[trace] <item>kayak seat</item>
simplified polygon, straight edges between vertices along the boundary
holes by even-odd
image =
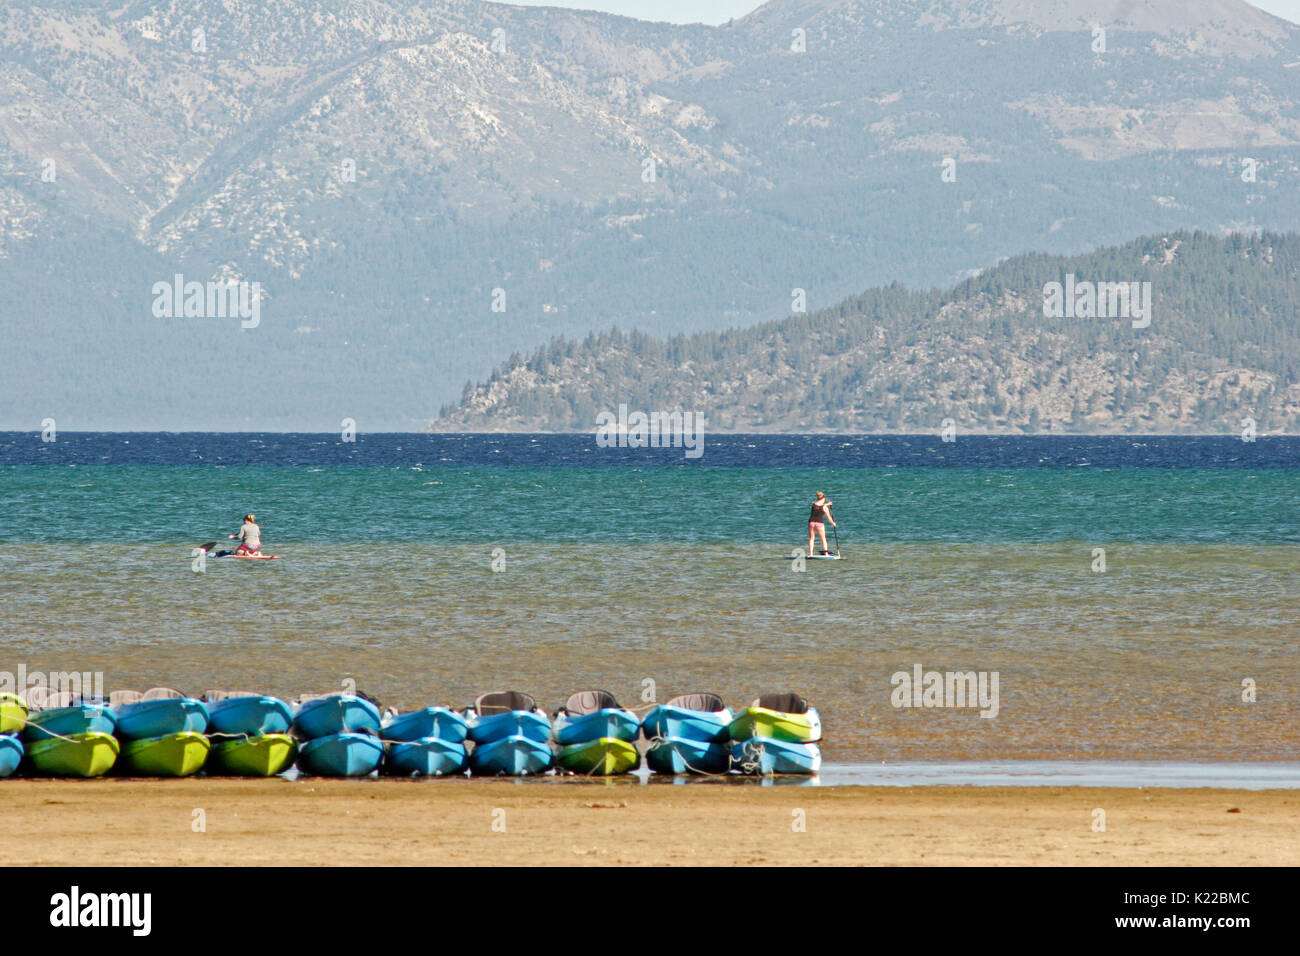
[[[140,701],[148,701],[166,699],[182,699],[186,696],[180,692],[170,688],[156,687],[144,692]]]
[[[676,696],[667,701],[667,706],[678,707],[683,709],[713,713],[719,712],[725,708],[725,704],[720,696],[716,694],[703,692],[695,692]]]
[[[567,700],[563,709],[572,716],[579,716],[594,713],[603,709],[619,709],[619,704],[610,692],[603,690],[588,690],[572,694]]]
[[[48,696],[48,687],[38,685],[26,689],[22,696],[30,712],[33,712],[45,709],[45,701]]]
[[[480,716],[485,716],[511,712],[520,710],[525,711],[533,711],[536,707],[535,699],[529,695],[516,691],[486,692],[476,700],[474,708]]]
[[[769,694],[762,695],[754,702],[753,706],[785,713],[798,714],[807,713],[809,709],[809,703],[807,699],[797,694],[789,693]]]
[[[207,690],[203,694],[200,699],[207,702],[213,703],[223,701],[229,699],[234,699],[248,697],[260,697],[264,695],[249,691]]]

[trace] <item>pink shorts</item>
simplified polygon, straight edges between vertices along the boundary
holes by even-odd
[[[815,532],[820,531],[824,532],[825,526],[823,522],[810,521],[809,526],[810,532]]]
[[[236,554],[254,554],[259,552],[261,548],[255,549],[249,548],[246,544],[241,543],[236,550]]]

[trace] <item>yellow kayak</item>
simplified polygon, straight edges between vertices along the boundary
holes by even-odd
[[[22,699],[17,695],[10,692],[0,692],[0,734],[13,733],[18,733],[25,727],[28,709]]]
[[[731,740],[744,741],[759,737],[789,742],[806,743],[820,740],[822,735],[821,721],[817,710],[809,705],[807,699],[795,694],[768,694],[760,697],[749,707],[737,713],[730,725]]]

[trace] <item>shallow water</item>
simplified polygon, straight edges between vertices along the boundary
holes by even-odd
[[[1300,762],[1189,762],[1078,760],[1030,761],[906,762],[887,764],[825,764],[815,783],[826,786],[919,786],[942,785],[977,786],[1044,786],[1241,789],[1245,790],[1300,789]]]
[[[1029,786],[1261,790],[1300,789],[1300,761],[1280,762],[1248,761],[1220,762],[1190,762],[1127,760],[1002,760],[994,761],[908,761],[889,763],[824,763],[818,775],[774,775],[759,777],[735,774],[699,776],[653,774],[645,765],[625,777],[591,777],[553,774],[514,779],[520,785],[540,784],[645,785],[821,786],[953,786],[1006,787]],[[454,781],[501,780],[460,776],[422,779],[421,783],[444,786]],[[289,779],[300,778],[296,768],[284,775]]]

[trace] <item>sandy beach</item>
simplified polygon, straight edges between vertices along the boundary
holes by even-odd
[[[638,786],[635,781],[355,780],[237,780],[194,778],[184,780],[4,781],[6,808],[0,822],[5,865],[585,865],[1300,865],[1300,790],[1246,791],[1195,789],[892,787],[763,787],[747,782]],[[1105,833],[1092,830],[1098,809],[1105,811]]]

